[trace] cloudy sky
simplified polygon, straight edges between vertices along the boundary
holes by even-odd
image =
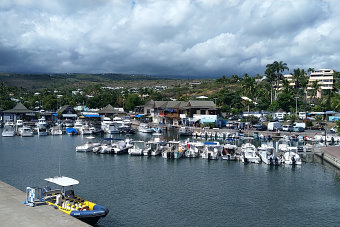
[[[336,0],[0,0],[0,72],[52,72],[56,73],[71,72],[106,73],[110,72],[160,75],[207,76],[216,76],[247,73],[253,75],[257,73],[262,74],[266,65],[276,60],[286,62],[289,68],[333,68],[339,71],[340,53],[340,1]]]

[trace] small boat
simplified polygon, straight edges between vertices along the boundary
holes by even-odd
[[[284,158],[284,162],[285,164],[294,165],[301,165],[302,163],[300,156],[296,153],[292,151],[287,151],[289,152],[285,152],[283,158]]]
[[[236,145],[232,144],[225,144],[223,147],[223,149],[221,153],[222,160],[226,160],[231,161],[236,160],[236,152],[238,148]]]
[[[5,124],[5,126],[2,132],[2,137],[13,137],[15,134],[15,130],[14,126],[8,125]]]
[[[121,154],[128,153],[128,149],[131,148],[127,145],[126,141],[119,141],[111,144],[112,153],[120,155],[118,154]]]
[[[249,143],[246,143],[241,146],[241,161],[244,163],[253,163],[257,164],[260,163],[260,157],[256,154],[257,150],[255,146]]]
[[[33,130],[29,127],[27,126],[23,126],[20,131],[21,136],[24,137],[30,137],[34,136]]]
[[[93,148],[98,146],[101,144],[99,143],[93,143],[92,141],[88,141],[84,144],[79,146],[76,146],[76,151],[79,152],[88,152],[93,151]],[[90,140],[96,137],[87,137],[87,139],[91,139]]]
[[[274,147],[266,144],[261,144],[261,146],[257,148],[258,150],[259,155],[263,163],[267,164],[268,165],[280,165],[282,161],[281,160],[274,152]]]
[[[180,127],[179,130],[179,136],[191,136],[192,134],[192,129],[191,131],[190,127],[184,126],[182,127]]]
[[[205,146],[202,154],[202,158],[204,159],[217,160],[222,150],[222,146],[218,143],[220,142],[205,142],[204,144]]]
[[[131,147],[128,151],[129,155],[140,156],[142,156],[144,154],[144,150],[148,147],[147,146],[145,141],[134,141],[133,143],[133,147]]]
[[[78,133],[78,132],[75,128],[69,127],[70,128],[66,128],[66,133],[69,135],[77,135]]]
[[[62,176],[58,176],[50,178],[46,178],[47,186],[42,188],[36,187],[26,187],[26,199],[25,203],[30,206],[34,206],[39,203],[44,202],[49,205],[69,215],[87,223],[93,225],[97,223],[100,218],[105,217],[109,213],[108,209],[102,206],[86,200],[74,194],[73,186],[79,184],[79,181],[68,177]],[[54,189],[52,190],[48,183],[52,183],[57,185],[62,188]]]
[[[62,135],[63,133],[60,127],[58,125],[57,127],[53,127],[51,130],[51,135],[54,135],[52,136],[57,135]]]
[[[48,135],[47,128],[45,127],[38,127],[37,129],[39,137],[40,136],[47,136]]]
[[[185,152],[185,157],[190,158],[192,158],[199,157],[201,153],[202,153],[204,148],[204,144],[201,142],[190,142],[186,145],[188,146],[186,151]]]
[[[155,132],[153,128],[152,128],[146,123],[140,123],[140,125],[138,127],[138,131],[140,132],[147,133],[151,133]]]
[[[174,141],[169,141],[165,147],[162,153],[162,157],[166,159],[174,159],[174,152],[179,149],[178,148],[180,144],[180,142],[178,141],[172,140]]]

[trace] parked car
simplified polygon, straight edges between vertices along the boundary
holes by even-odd
[[[294,126],[293,129],[294,132],[303,132],[306,130],[302,127],[298,126]]]
[[[283,130],[282,129],[282,127],[280,123],[278,122],[269,122],[268,125],[268,127],[267,127],[269,131]]]
[[[330,132],[333,133],[337,133],[337,129],[338,128],[334,127],[330,129]]]
[[[253,125],[253,127],[254,129],[259,131],[263,131],[267,130],[267,126],[263,124],[257,124]]]
[[[286,131],[291,132],[293,131],[293,126],[291,125],[283,125],[282,127],[282,131]]]

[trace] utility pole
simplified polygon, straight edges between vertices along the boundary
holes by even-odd
[[[296,115],[298,115],[297,101],[299,97],[297,96],[295,96],[296,102]]]

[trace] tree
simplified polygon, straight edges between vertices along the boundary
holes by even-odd
[[[275,73],[276,71],[276,90],[275,99],[279,98],[278,97],[279,85],[279,83],[282,77],[282,75],[281,73],[286,70],[290,70],[289,69],[287,65],[287,64],[282,61],[278,62],[279,61],[275,61],[271,64],[270,64],[266,66],[272,69]]]
[[[129,111],[134,109],[134,107],[142,104],[140,97],[136,94],[129,94],[127,100],[125,104],[125,109]]]
[[[317,95],[317,93],[319,90],[321,85],[319,84],[317,80],[316,80],[312,82],[311,87],[311,99],[313,103],[316,101],[314,100]]]
[[[274,69],[271,64],[267,64],[265,73],[267,81],[269,82],[271,87],[270,86],[270,91],[271,103],[272,105],[273,99],[273,83],[275,80],[275,73]]]

